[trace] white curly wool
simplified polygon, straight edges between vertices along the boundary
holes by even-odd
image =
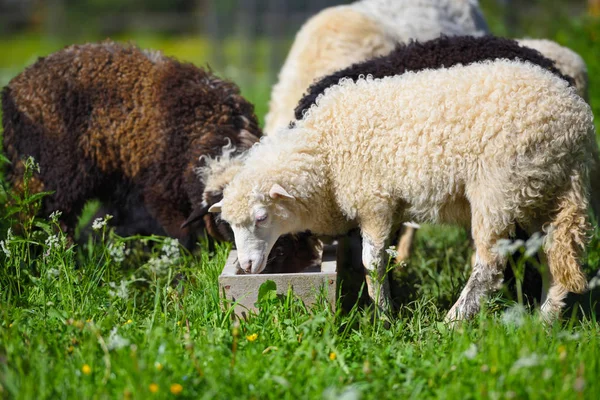
[[[520,45],[537,50],[546,57],[554,61],[556,66],[562,73],[571,77],[574,79],[579,95],[588,101],[588,82],[587,65],[581,56],[572,50],[553,41],[545,39],[528,39],[517,39]]]
[[[235,234],[240,263],[250,265],[259,272],[265,257],[279,234],[309,230],[315,234],[340,235],[355,227],[360,228],[363,238],[363,264],[383,276],[385,244],[392,231],[405,221],[461,224],[471,226],[477,253],[477,262],[470,280],[448,316],[450,320],[469,317],[478,311],[481,298],[501,283],[505,259],[493,250],[497,240],[507,238],[517,223],[533,232],[546,228],[553,232],[546,249],[552,281],[543,310],[548,316],[559,311],[567,291],[583,291],[586,283],[577,258],[585,241],[587,225],[587,174],[594,134],[593,117],[589,106],[566,82],[553,74],[529,63],[498,60],[446,69],[430,70],[379,79],[344,80],[327,90],[296,125],[265,138],[251,149],[245,164],[224,191],[221,216],[230,223]],[[387,307],[387,288],[367,279],[370,295],[383,308]]]
[[[273,88],[268,113],[265,119],[265,133],[270,134],[294,120],[294,108],[310,84],[319,78],[358,62],[389,53],[399,43],[404,43],[414,39],[423,41],[433,39],[442,35],[484,35],[487,31],[487,27],[476,0],[363,0],[352,4],[328,8],[308,20],[298,32],[294,43],[280,72],[278,82]]]

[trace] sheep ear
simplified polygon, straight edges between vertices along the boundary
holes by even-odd
[[[202,219],[207,213],[209,208],[209,206],[200,206],[196,208],[195,208],[185,221],[181,226],[180,228],[182,229],[191,224],[197,221]]]
[[[269,192],[269,196],[273,199],[281,198],[294,199],[296,198],[294,197],[288,193],[285,189],[278,184],[274,184],[271,188]]]
[[[208,212],[213,213],[217,213],[221,212],[222,204],[222,200],[218,202],[213,204],[208,210]]]

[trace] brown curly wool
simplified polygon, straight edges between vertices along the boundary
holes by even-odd
[[[202,205],[204,186],[196,174],[196,169],[204,165],[203,156],[217,157],[229,143],[240,153],[259,140],[261,133],[252,105],[241,96],[237,86],[191,64],[182,63],[161,54],[107,41],[102,43],[71,46],[38,61],[12,80],[2,93],[4,149],[12,163],[6,175],[18,190],[21,184],[25,157],[31,156],[40,164],[40,173],[35,176],[36,190],[55,191],[44,200],[43,213],[47,215],[55,210],[63,211],[62,222],[70,234],[87,199],[97,198],[118,216],[123,214],[124,232],[164,233],[180,239],[189,246],[194,242],[200,223],[181,226],[196,208],[196,218]],[[145,229],[136,228],[134,218],[127,218],[134,210],[138,211]]]

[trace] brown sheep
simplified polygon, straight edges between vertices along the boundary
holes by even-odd
[[[228,227],[219,219],[205,214],[208,207],[219,199],[220,193],[206,194],[204,184],[196,175],[208,159],[220,156],[227,145],[237,154],[242,153],[258,141],[262,134],[252,105],[241,96],[237,86],[189,63],[182,63],[154,51],[144,51],[132,46],[107,41],[99,44],[74,45],[40,59],[11,81],[2,93],[4,149],[12,164],[7,170],[7,178],[17,190],[21,189],[24,169],[24,158],[32,156],[41,166],[30,186],[35,191],[54,191],[44,199],[42,213],[46,216],[56,210],[62,211],[61,224],[71,237],[83,206],[90,198],[100,199],[105,211],[115,215],[113,223],[120,234],[165,234],[178,239],[190,249],[204,225],[210,235],[221,240],[231,240]],[[284,239],[277,254],[304,254],[308,262],[316,258],[300,237]],[[280,259],[277,264],[288,262]]]

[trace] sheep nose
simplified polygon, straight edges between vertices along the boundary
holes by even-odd
[[[248,260],[242,265],[242,269],[247,273],[250,273],[252,268],[252,260]]]

